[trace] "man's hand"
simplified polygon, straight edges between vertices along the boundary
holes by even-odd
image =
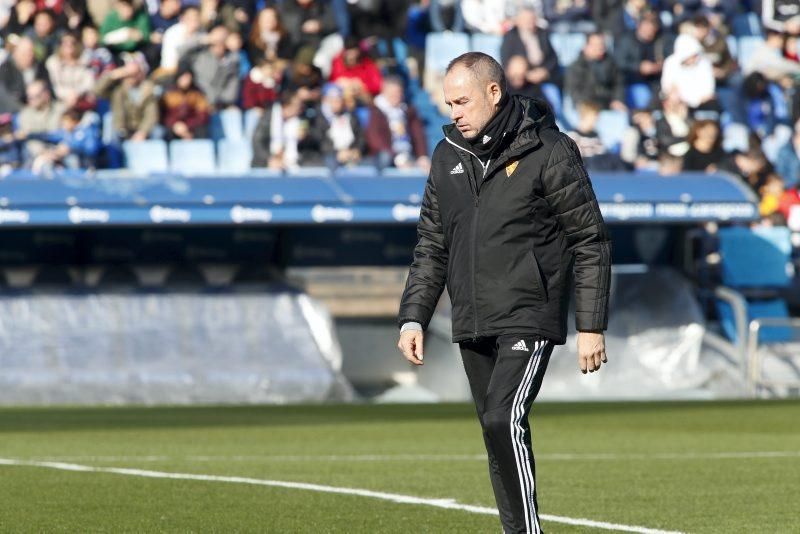
[[[605,350],[604,334],[600,332],[578,332],[577,338],[578,358],[578,363],[582,373],[593,372],[600,369],[602,363],[607,363],[607,358]]]
[[[397,345],[407,360],[416,365],[423,365],[423,332],[419,330],[407,330],[400,333],[400,337]]]

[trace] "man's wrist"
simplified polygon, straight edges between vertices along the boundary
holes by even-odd
[[[422,326],[419,322],[415,322],[411,321],[413,322],[408,322],[404,323],[401,327],[400,332],[403,332],[407,330],[414,330],[421,331],[423,330]]]

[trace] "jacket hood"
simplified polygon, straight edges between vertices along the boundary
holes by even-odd
[[[691,35],[681,34],[675,40],[673,54],[674,56],[680,63],[695,55],[703,53],[703,48],[699,41]]]
[[[505,151],[526,148],[525,145],[531,144],[531,148],[539,144],[540,131],[550,128],[557,128],[555,115],[550,105],[542,99],[517,95],[511,95],[509,105],[513,105],[519,109],[520,118],[516,122],[516,135]],[[459,141],[461,137],[453,122],[443,126],[444,135],[452,142],[461,145]]]

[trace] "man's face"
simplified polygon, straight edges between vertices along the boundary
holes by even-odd
[[[509,61],[506,70],[506,77],[509,85],[515,88],[519,88],[525,85],[526,75],[528,68],[527,60],[523,57],[518,55],[516,56],[512,56]]]
[[[212,30],[209,35],[209,48],[215,56],[221,58],[226,52],[226,42],[228,35],[227,30],[223,27],[217,27]]]
[[[45,37],[49,35],[53,30],[55,25],[53,20],[49,13],[45,12],[40,12],[34,20],[34,30],[37,36],[41,37]]]
[[[404,92],[403,88],[399,84],[393,83],[386,83],[382,89],[382,93],[387,102],[393,107],[397,107],[401,105],[404,99]]]
[[[26,89],[26,96],[28,103],[28,105],[35,109],[40,110],[46,108],[49,104],[50,99],[48,91],[44,84],[39,82],[29,85]]]
[[[639,24],[637,29],[637,33],[640,40],[644,42],[650,42],[654,40],[656,36],[658,28],[656,24],[652,20],[644,19]]]
[[[201,19],[199,10],[195,9],[187,9],[181,17],[181,23],[186,29],[187,33],[192,34],[196,32],[200,29],[201,23]]]
[[[331,110],[334,114],[338,114],[342,112],[344,108],[344,99],[340,94],[336,93],[332,93],[325,97],[324,102],[329,106]]]
[[[34,63],[35,56],[34,55],[34,48],[32,42],[28,39],[20,39],[14,50],[13,55],[14,60],[17,67],[22,70],[30,68]]]
[[[160,4],[159,11],[162,17],[169,19],[177,16],[180,11],[181,3],[177,0],[163,0]]]
[[[134,10],[133,6],[125,2],[118,2],[116,5],[116,10],[121,20],[126,21],[131,20],[134,14]]]
[[[482,83],[465,66],[457,65],[444,78],[444,91],[445,101],[451,108],[450,117],[465,139],[474,138],[489,121],[495,112],[495,108],[500,99],[500,87],[495,83]]]
[[[530,32],[534,32],[536,29],[536,25],[537,21],[536,14],[533,10],[529,9],[521,9],[517,15],[516,20],[516,25],[519,29],[524,30]]]
[[[591,35],[588,39],[584,48],[584,53],[587,59],[594,61],[601,60],[605,56],[606,50],[605,42],[603,37],[598,35]]]

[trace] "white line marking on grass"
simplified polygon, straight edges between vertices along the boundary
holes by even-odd
[[[414,504],[486,515],[499,515],[496,508],[461,504],[452,499],[434,499],[354,488],[339,487],[315,484],[243,477],[167,472],[115,467],[102,467],[60,462],[48,462],[0,458],[0,465],[15,466],[40,467],[67,471],[82,472],[107,473],[149,478],[187,480],[234,483],[304,490],[365,497],[383,500],[401,504]],[[676,531],[668,531],[651,528],[545,514],[540,514],[541,518],[547,521],[565,524],[590,527],[607,530],[645,534],[682,534]]]
[[[73,456],[40,456],[27,458],[33,461],[99,461],[103,462],[126,461],[137,461],[150,462],[173,461],[209,462],[220,461],[292,461],[303,462],[307,461],[356,462],[391,461],[486,461],[486,454],[406,454],[361,455],[198,455],[176,456],[153,455],[137,456],[109,456],[95,455]],[[800,458],[800,451],[730,451],[726,452],[696,453],[690,452],[618,453],[539,453],[535,455],[537,461],[594,461],[603,460],[616,461],[639,460],[679,460],[740,459]]]

